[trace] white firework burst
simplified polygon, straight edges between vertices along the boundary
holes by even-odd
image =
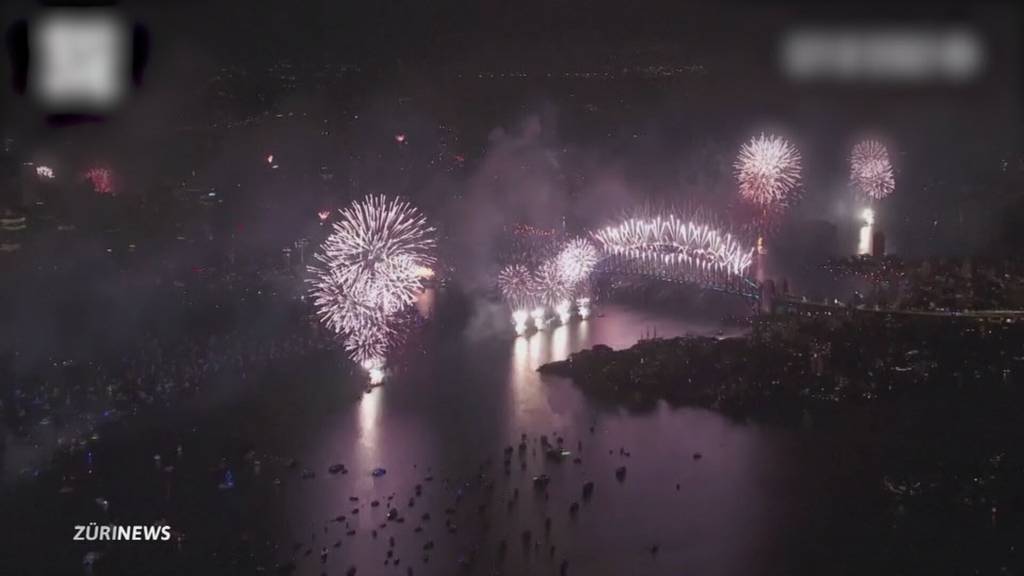
[[[739,184],[739,192],[743,198],[763,209],[771,209],[786,205],[801,181],[801,157],[799,151],[786,139],[773,135],[762,134],[743,145],[734,166]]]
[[[519,311],[531,307],[534,300],[534,280],[529,270],[523,265],[514,264],[505,267],[499,272],[498,283],[503,296],[513,311]]]
[[[342,336],[346,348],[354,359],[363,364],[382,365],[384,356],[395,341],[394,323],[399,320],[401,312],[413,303],[422,289],[423,270],[428,270],[435,260],[432,252],[435,246],[434,231],[419,212],[406,202],[381,196],[368,196],[340,211],[331,233],[315,256],[316,264],[309,267],[311,291],[321,321],[334,332]]]
[[[593,244],[585,239],[579,238],[568,242],[555,258],[562,281],[573,292],[588,280],[599,260],[599,252]]]

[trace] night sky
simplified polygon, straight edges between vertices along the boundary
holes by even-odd
[[[1012,4],[940,6],[931,3],[859,8],[853,5],[816,8],[809,4],[733,3],[716,4],[644,3],[627,8],[614,2],[510,2],[220,3],[180,2],[170,9],[160,3],[128,3],[122,9],[150,32],[152,48],[143,85],[122,111],[100,127],[51,131],[26,109],[26,99],[4,93],[6,125],[27,140],[72,142],[94,131],[105,134],[98,145],[119,149],[136,132],[163,133],[189,123],[203,123],[213,114],[244,116],[272,105],[303,106],[310,114],[322,106],[374,109],[397,124],[456,122],[471,157],[480,157],[492,128],[516,126],[531,115],[548,116],[545,131],[552,149],[567,146],[620,163],[626,172],[663,173],[666,187],[694,172],[710,169],[708,155],[725,164],[748,134],[764,128],[785,127],[799,142],[808,162],[808,186],[822,191],[836,187],[850,140],[864,130],[882,130],[896,142],[901,186],[898,202],[973,212],[981,209],[981,196],[995,195],[984,203],[1006,201],[1005,184],[978,185],[980,178],[998,178],[1002,162],[1019,166],[1019,18]],[[779,37],[788,30],[808,25],[896,24],[909,22],[917,26],[967,24],[983,37],[989,57],[982,76],[964,85],[876,86],[792,83],[779,72]],[[569,72],[610,72],[655,65],[699,67],[700,72],[655,83],[628,79],[596,86],[550,81],[545,75]],[[308,72],[326,65],[359,69],[352,83],[327,86],[309,81]],[[286,89],[265,69],[282,60],[300,67],[297,84]],[[829,192],[815,192],[803,207],[814,215],[836,210]],[[211,86],[211,78],[225,64],[249,71],[226,86]],[[516,82],[466,83],[466,79],[489,73],[522,73],[528,76]],[[32,12],[14,2],[3,7],[10,21]],[[644,137],[625,143],[607,137],[608,128]],[[374,135],[378,126],[353,127],[356,139]],[[222,89],[232,94],[229,100],[215,96]]]

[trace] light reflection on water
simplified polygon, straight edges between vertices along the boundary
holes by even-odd
[[[383,385],[363,394],[359,401],[358,408],[359,418],[358,453],[362,456],[361,461],[371,464],[377,459],[381,404],[386,393]]]
[[[290,432],[304,461],[319,474],[333,462],[347,462],[351,473],[286,486],[287,524],[294,536],[309,538],[310,526],[357,506],[362,510],[351,521],[362,533],[385,523],[385,498],[392,494],[409,523],[389,525],[386,533],[395,535],[403,561],[416,563],[416,574],[453,574],[453,559],[482,538],[482,556],[491,559],[498,538],[508,538],[511,550],[503,574],[557,573],[557,565],[519,554],[518,535],[527,528],[540,535],[545,516],[554,518],[550,539],[572,559],[572,574],[676,574],[681,567],[703,574],[753,574],[775,532],[780,531],[791,495],[779,485],[793,482],[779,433],[735,423],[713,412],[660,406],[643,414],[594,405],[572,382],[538,375],[537,366],[599,343],[616,348],[630,347],[645,332],[667,337],[689,333],[711,333],[719,327],[606,305],[587,321],[578,321],[505,341],[456,341],[371,393],[360,395],[348,409],[342,403],[319,418],[311,417],[292,423],[305,432]],[[488,472],[496,484],[495,503],[481,516],[459,517],[459,534],[449,535],[436,522],[420,535],[410,533],[424,510],[443,520],[443,509],[452,506],[454,485],[442,481],[471,478],[488,458],[495,462]],[[379,567],[384,549],[380,541],[362,535],[345,545],[345,562]],[[561,437],[580,463],[548,461],[535,448],[538,436]],[[509,476],[502,473],[501,454],[506,446],[518,444],[521,433],[528,433],[530,450],[524,471],[517,458]],[[595,480],[597,495],[574,522],[565,513],[585,480]],[[530,478],[542,473],[551,475],[550,503],[533,492]],[[427,538],[436,541],[431,564],[420,564],[421,545]],[[424,483],[424,493],[410,510],[405,504],[416,483]],[[511,513],[503,502],[517,488],[522,500]],[[613,470],[620,465],[629,466],[626,482],[615,482]],[[662,551],[656,562],[646,549],[657,541]],[[378,466],[388,469],[385,477],[373,478],[369,471]],[[492,525],[487,534],[480,532],[479,517]],[[372,498],[383,502],[380,508],[367,507]],[[706,455],[698,464],[691,455],[699,451]],[[431,485],[423,482],[428,473],[436,478]],[[349,495],[359,496],[359,503],[347,502]],[[477,499],[465,505],[475,513]],[[628,458],[619,453],[620,447],[632,452]]]

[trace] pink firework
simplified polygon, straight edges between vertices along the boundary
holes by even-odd
[[[888,151],[884,144],[875,140],[866,140],[855,145],[852,151],[850,159],[850,175],[851,183],[857,192],[873,199],[880,200],[888,196],[894,191],[895,185],[894,174]]]
[[[748,201],[766,209],[787,204],[794,190],[799,186],[801,177],[801,158],[798,150],[789,142],[783,138],[773,135],[767,136],[763,133],[743,146],[734,166],[741,196]]]
[[[110,170],[106,168],[91,168],[84,173],[84,178],[90,181],[94,191],[99,194],[108,195],[113,195],[115,192],[112,174]]]

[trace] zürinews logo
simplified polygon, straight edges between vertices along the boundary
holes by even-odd
[[[87,525],[75,525],[74,530],[73,540],[78,541],[169,541],[171,537],[171,527],[165,525],[161,526],[155,525],[132,525],[128,526],[114,525],[99,525],[94,522]]]

